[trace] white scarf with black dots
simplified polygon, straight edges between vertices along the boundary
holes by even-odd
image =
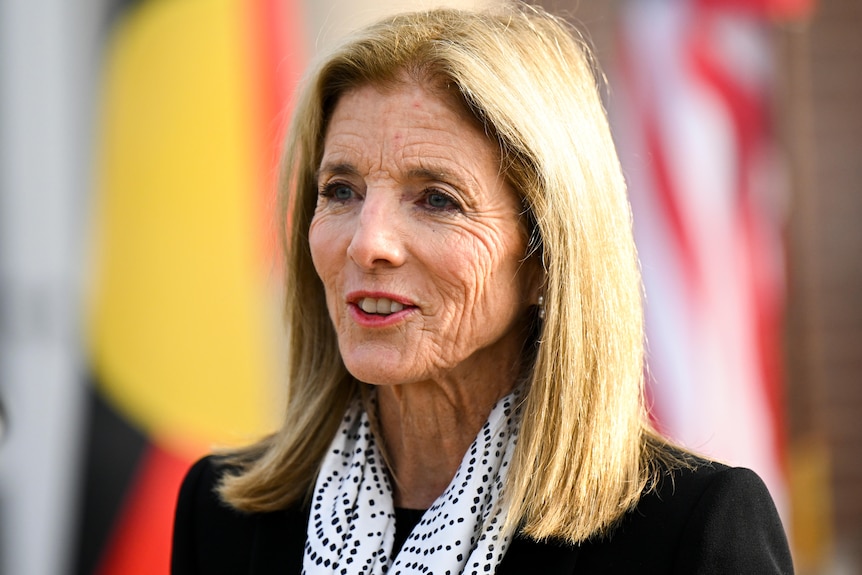
[[[350,406],[326,456],[316,482],[307,532],[303,568],[303,575],[366,575],[403,574],[466,575],[494,573],[506,550],[511,533],[503,531],[505,509],[501,502],[501,493],[517,439],[520,417],[517,394],[513,393],[498,402],[467,452],[449,486],[425,513],[395,557],[391,557],[395,533],[395,517],[391,486],[371,430],[368,416],[358,400]]]

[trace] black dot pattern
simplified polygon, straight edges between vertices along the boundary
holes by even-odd
[[[308,575],[325,574],[385,574],[391,561],[388,555],[394,544],[395,517],[390,483],[372,434],[368,417],[358,400],[349,408],[333,441],[330,451],[324,459],[315,487],[308,527],[303,566],[303,573]]]
[[[315,488],[308,528],[303,567],[303,575],[385,575],[429,574],[442,575],[493,573],[504,555],[511,534],[503,531],[502,525],[506,511],[501,496],[505,479],[517,439],[520,417],[520,394],[517,390],[498,402],[464,457],[451,483],[418,522],[395,558],[391,556],[395,537],[395,516],[391,486],[371,430],[368,416],[358,401],[350,406],[322,466]]]

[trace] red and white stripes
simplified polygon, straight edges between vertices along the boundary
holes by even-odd
[[[611,114],[630,193],[645,284],[648,343],[648,394],[659,429],[691,448],[730,463],[754,468],[765,480],[783,513],[786,496],[780,363],[780,325],[783,296],[782,208],[784,189],[771,132],[770,97],[773,70],[764,2],[675,0],[637,0],[625,4],[620,16],[618,51],[619,73],[612,83]]]

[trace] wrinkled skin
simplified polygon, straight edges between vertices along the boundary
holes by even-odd
[[[340,350],[349,371],[363,382],[386,385],[410,383],[430,379],[474,377],[478,369],[487,377],[499,377],[498,358],[518,356],[524,335],[520,324],[527,306],[536,301],[531,274],[522,269],[526,247],[524,231],[519,220],[520,204],[515,194],[499,174],[499,153],[478,126],[454,105],[414,84],[383,90],[368,86],[346,93],[336,106],[326,135],[319,179],[320,196],[309,234],[314,264],[325,286],[328,308],[338,336]],[[411,306],[399,321],[378,328],[359,324],[354,317],[357,308],[349,297],[354,293],[389,294]]]
[[[325,287],[327,303],[345,366],[358,380],[377,385],[383,435],[397,476],[396,503],[424,509],[443,491],[496,400],[509,392],[515,383],[527,327],[527,308],[538,299],[536,264],[525,260],[526,238],[518,197],[500,174],[499,150],[474,121],[452,101],[413,83],[407,82],[382,90],[370,85],[346,92],[337,103],[327,129],[318,179],[319,197],[309,234],[313,263]],[[367,301],[382,300],[382,309],[365,310]]]

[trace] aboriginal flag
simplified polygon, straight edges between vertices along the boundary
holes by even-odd
[[[304,63],[300,18],[294,0],[149,0],[119,5],[105,52],[99,108],[96,199],[92,216],[93,270],[87,314],[87,345],[91,377],[89,426],[77,567],[79,574],[120,575],[168,573],[173,510],[180,480],[193,461],[214,446],[247,442],[271,429],[276,419],[277,348],[281,331],[275,250],[274,197],[278,150],[293,90]]]

